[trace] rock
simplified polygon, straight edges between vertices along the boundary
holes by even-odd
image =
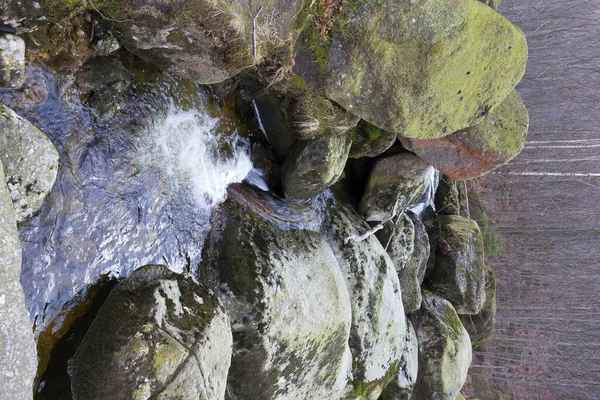
[[[32,399],[33,383],[37,368],[37,360],[36,345],[20,281],[21,261],[22,252],[16,224],[15,213],[8,189],[6,188],[2,163],[0,163],[0,255],[0,319],[0,383],[3,398],[14,400]]]
[[[503,102],[489,113],[483,120],[473,127],[465,129],[442,138],[422,140],[401,138],[401,142],[405,148],[415,153],[424,160],[430,163],[444,174],[456,180],[466,180],[481,176],[507,163],[520,153],[524,146],[528,127],[528,113],[517,92],[513,90]]]
[[[409,259],[399,278],[401,283],[403,303],[406,313],[412,313],[420,308],[422,299],[421,290],[421,285],[423,282],[427,267],[427,262],[429,258],[430,252],[429,238],[424,225],[419,218],[410,215],[414,229],[414,235],[413,250]]]
[[[410,400],[417,379],[418,367],[418,343],[416,333],[410,321],[407,321],[407,335],[404,349],[399,367],[397,378],[386,387],[383,392],[379,400]]]
[[[405,213],[401,213],[396,223],[390,224],[386,224],[383,229],[379,230],[376,235],[380,242],[385,248],[393,263],[399,276],[405,268],[411,256],[414,249],[414,236],[415,234],[413,220]]]
[[[252,195],[238,196],[230,189],[230,196],[221,209],[224,214],[214,226],[203,261],[206,270],[214,270],[228,314],[232,320],[234,351],[228,379],[228,391],[230,398],[253,400],[278,399],[339,399],[348,379],[351,357],[348,346],[351,318],[350,301],[344,280],[332,251],[320,233],[286,224],[295,212],[293,206],[280,200],[257,198]]]
[[[468,205],[467,209],[470,218],[477,222],[481,230],[483,239],[485,255],[492,257],[495,257],[501,254],[505,249],[506,244],[494,225],[487,213],[484,205],[474,191],[471,190],[466,194],[464,203]]]
[[[452,400],[456,398],[466,379],[472,356],[471,345],[468,334],[451,304],[446,300],[438,296],[427,293],[423,296],[422,308],[411,316],[418,339],[419,353],[417,379],[412,398],[418,399],[439,400]]]
[[[455,399],[456,400],[465,400],[464,396],[459,392]]]
[[[477,315],[460,315],[460,318],[470,337],[472,345],[475,348],[485,343],[491,335],[494,329],[496,312],[496,283],[493,270],[489,266],[485,266],[485,301],[481,310]]]
[[[20,37],[9,34],[0,34],[0,87],[20,88],[23,84],[25,79],[25,42]]]
[[[96,44],[96,48],[101,55],[108,55],[120,49],[121,46],[117,39],[113,36],[108,36],[98,40]]]
[[[326,236],[337,259],[349,292],[352,309],[352,326],[350,334],[350,348],[353,356],[352,369],[353,381],[351,394],[347,398],[373,399],[378,397],[385,386],[393,380],[397,373],[404,348],[406,333],[406,322],[402,301],[400,285],[393,263],[378,240],[372,235],[361,241],[350,238],[354,235],[360,235],[371,228],[352,208],[336,204],[332,199],[327,208]]]
[[[435,195],[435,206],[436,210],[439,214],[452,215],[461,215],[461,207],[459,199],[459,194],[454,180],[444,175],[441,175]]]
[[[386,0],[348,11],[337,31],[333,32],[324,84],[324,89],[328,97],[346,109],[372,124],[405,137],[425,139],[439,138],[477,124],[493,109],[499,105],[520,80],[524,72],[527,55],[527,47],[524,34],[498,13],[481,3],[470,0],[447,0],[401,1]]]
[[[30,217],[39,210],[53,186],[56,179],[59,159],[57,150],[44,133],[4,105],[0,103],[0,160],[4,164],[5,176],[5,181],[8,186],[15,207],[17,222],[20,222]]]
[[[160,399],[224,399],[227,375],[231,360],[232,340],[230,323],[217,298],[210,290],[194,282],[189,275],[179,275],[162,266],[150,265],[136,270],[129,278],[115,287],[90,328],[86,336],[69,365],[69,371],[74,398],[81,399],[145,399],[150,397]]]
[[[335,183],[341,176],[348,157],[351,141],[349,135],[336,135],[331,132],[315,139],[297,141],[283,163],[282,170],[282,179],[284,194],[288,197],[299,199],[307,199],[315,196]]]
[[[278,96],[272,93],[265,93],[256,97],[255,102],[264,130],[278,160],[282,162],[289,153],[296,140],[295,136],[292,132],[292,126],[289,117],[290,99]]]
[[[380,129],[364,121],[360,121],[358,125],[352,132],[352,144],[349,155],[350,158],[375,157],[383,153],[391,147],[395,142],[397,138],[397,134]]]
[[[370,174],[366,189],[359,207],[360,212],[364,215],[367,221],[386,221],[403,211],[408,206],[418,200],[427,186],[429,175],[433,171],[431,167],[412,153],[404,152],[377,160]]]
[[[439,215],[441,227],[441,233],[436,253],[435,265],[430,280],[428,284],[436,294],[443,297],[451,302],[459,314],[476,314],[481,311],[485,298],[485,281],[483,240],[479,227],[475,221],[460,216],[446,215]]]
[[[497,10],[500,6],[502,2],[502,0],[478,0],[480,1],[484,4],[486,4],[487,5],[495,10]]]

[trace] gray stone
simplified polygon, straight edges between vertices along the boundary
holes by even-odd
[[[459,194],[457,188],[457,184],[453,179],[441,174],[435,197],[435,206],[436,210],[439,214],[456,215],[462,215],[461,211],[461,206],[459,198]]]
[[[9,34],[0,34],[0,87],[18,88],[22,86],[25,80],[25,43],[20,37]]]
[[[375,157],[383,153],[391,147],[396,141],[397,137],[396,133],[386,131],[376,127],[364,121],[360,121],[358,125],[352,130],[352,145],[350,151],[349,158]]]
[[[409,260],[399,276],[401,282],[403,303],[406,313],[412,313],[420,308],[422,299],[421,288],[425,275],[430,252],[429,238],[424,225],[419,218],[410,215],[414,228],[414,235],[413,250]]]
[[[227,375],[231,360],[232,338],[229,318],[225,314],[216,296],[208,289],[195,283],[189,275],[179,275],[162,266],[150,265],[138,269],[126,280],[115,287],[109,296],[70,363],[69,370],[74,398],[85,399],[189,399],[215,400],[224,399]]]
[[[392,262],[382,246],[374,236],[370,236],[362,241],[355,238],[371,228],[352,208],[338,204],[334,200],[330,200],[326,225],[327,238],[337,259],[349,292],[352,306],[352,327],[350,335],[350,347],[353,355],[352,372],[354,380],[348,398],[377,398],[388,383],[392,381],[397,374],[399,364],[402,357],[406,335],[406,323],[399,280]]]
[[[486,342],[493,332],[495,324],[496,309],[496,283],[493,270],[489,266],[485,266],[485,301],[481,310],[477,315],[460,315],[460,318],[469,335],[474,348],[480,346]]]
[[[471,361],[472,354],[469,336],[450,302],[438,296],[427,293],[423,295],[423,304],[419,311],[413,314],[411,319],[417,334],[419,351],[417,379],[413,395],[414,399],[443,400],[454,400],[465,382]]]
[[[378,159],[371,171],[364,194],[359,207],[360,212],[364,215],[367,221],[387,221],[405,210],[405,208],[419,199],[427,186],[429,176],[432,172],[432,167],[411,153],[405,152]]]
[[[283,161],[290,151],[296,141],[296,137],[292,132],[292,126],[288,116],[290,99],[280,97],[272,93],[265,93],[256,97],[255,102],[264,130],[278,160]]]
[[[439,215],[441,230],[440,238],[436,252],[435,264],[429,284],[434,292],[450,301],[456,309],[459,314],[476,314],[481,311],[485,298],[485,280],[483,239],[479,227],[475,221],[463,217],[450,215]]]
[[[15,207],[17,222],[20,222],[30,217],[39,210],[54,184],[57,174],[59,158],[56,148],[44,133],[1,103],[0,104],[0,160],[4,164],[5,176],[5,182],[8,187]]]
[[[33,381],[37,368],[37,360],[36,345],[20,281],[21,261],[21,251],[14,210],[9,192],[5,186],[3,168],[0,162],[0,308],[0,366],[0,381],[1,395],[2,399],[18,400],[33,399]]]
[[[416,334],[411,322],[407,320],[407,333],[405,345],[396,379],[389,384],[384,390],[379,400],[410,400],[414,387],[416,383],[418,371],[418,342]]]

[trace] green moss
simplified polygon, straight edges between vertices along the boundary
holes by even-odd
[[[371,393],[378,388],[385,388],[398,374],[400,361],[398,360],[393,363],[388,370],[385,375],[381,379],[365,384],[361,380],[356,379],[352,382],[353,390],[352,394],[354,399],[368,400],[372,398]]]

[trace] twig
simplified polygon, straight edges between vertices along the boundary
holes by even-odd
[[[117,22],[118,23],[122,23],[131,21],[134,19],[119,20],[111,18],[106,16],[93,4],[91,0],[87,0],[91,7],[103,18],[109,21]]]
[[[257,46],[256,27],[256,21],[263,9],[262,5],[253,19],[253,54],[255,59],[257,56]]]
[[[364,233],[360,235],[354,233],[350,234],[350,236],[344,239],[344,243],[346,244],[353,240],[359,242],[357,241],[362,241],[366,239],[374,234],[378,231],[384,228],[385,224],[389,222],[391,220],[387,220],[380,223]]]

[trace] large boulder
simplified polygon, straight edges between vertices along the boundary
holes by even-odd
[[[420,308],[422,299],[421,288],[425,275],[430,254],[430,249],[429,238],[425,227],[422,221],[417,217],[410,215],[414,229],[414,235],[413,250],[409,259],[401,274],[399,275],[402,289],[402,295],[404,307],[406,313],[412,313]]]
[[[287,223],[296,212],[294,207],[270,197],[264,198],[250,190],[238,187],[237,192],[230,188],[230,197],[224,204],[205,251],[202,269],[213,271],[228,313],[232,320],[234,343],[232,363],[228,380],[228,388],[231,398],[254,400],[283,399],[338,399],[346,386],[351,358],[348,346],[351,318],[350,301],[344,280],[332,251],[321,234],[304,228],[308,218],[305,214],[291,226]]]
[[[138,269],[126,280],[114,288],[99,313],[70,363],[69,371],[74,399],[145,399],[150,397],[160,399],[224,399],[227,375],[231,360],[232,340],[230,322],[216,296],[208,289],[194,282],[189,275],[180,275],[172,272],[164,266],[150,265]]]
[[[367,221],[387,221],[405,210],[405,208],[419,199],[423,193],[429,181],[429,177],[433,170],[429,165],[410,152],[404,152],[382,158],[376,161],[370,173],[366,188],[359,206],[359,210],[365,217]]]
[[[402,213],[394,223],[388,223],[380,230],[375,233],[377,237],[386,250],[395,266],[397,272],[400,276],[402,270],[404,270],[414,250],[414,238],[415,234],[413,221],[407,213]]]
[[[22,252],[17,229],[15,213],[9,192],[4,182],[2,163],[0,163],[0,306],[0,369],[0,383],[2,398],[18,400],[32,399],[33,383],[37,367],[36,345],[20,281],[21,261]]]
[[[481,310],[477,315],[460,315],[460,318],[470,337],[471,341],[473,347],[477,347],[485,343],[491,335],[494,329],[496,312],[496,283],[493,270],[489,266],[485,266],[485,301]]]
[[[405,345],[397,376],[384,390],[379,400],[410,400],[416,382],[418,370],[418,342],[416,333],[410,321],[407,321],[407,333]]]
[[[375,157],[383,153],[391,147],[397,141],[397,134],[383,130],[365,121],[360,121],[356,127],[352,130],[352,144],[348,158]]]
[[[385,386],[393,380],[397,373],[403,351],[406,334],[406,321],[402,301],[400,284],[393,263],[375,236],[368,236],[363,240],[359,237],[371,228],[352,208],[335,203],[332,199],[327,209],[326,232],[328,240],[337,259],[350,295],[352,310],[352,326],[350,334],[350,348],[353,356],[352,367],[353,380],[349,399],[377,398]]]
[[[52,188],[56,179],[58,168],[59,156],[55,147],[44,133],[0,102],[0,161],[4,164],[5,179],[2,183],[7,183],[15,207],[17,222],[20,222],[30,217],[40,209],[45,199]]]
[[[455,180],[466,180],[481,176],[507,163],[520,153],[524,146],[528,127],[528,113],[518,93],[513,90],[501,104],[490,112],[483,120],[473,127],[465,129],[442,138],[424,140],[401,138],[403,146],[434,166],[444,174]]]
[[[459,314],[476,314],[481,311],[485,298],[485,280],[483,240],[479,227],[475,221],[463,217],[451,215],[439,215],[441,230],[440,238],[436,251],[435,265],[428,284],[436,294],[449,300],[454,306]]]
[[[25,79],[25,43],[20,37],[9,34],[0,34],[0,87],[20,88],[23,84]]]
[[[325,91],[329,98],[374,125],[410,138],[439,138],[477,124],[494,108],[499,105],[520,80],[524,72],[527,55],[527,46],[523,32],[488,6],[472,0],[436,0],[402,1],[385,0],[354,8],[346,12],[344,20],[334,32],[329,52],[325,84]]]
[[[439,214],[456,215],[462,215],[461,211],[463,211],[461,207],[457,185],[457,184],[453,179],[441,174],[435,196],[435,209]]]
[[[414,391],[413,398],[417,399],[440,400],[454,400],[465,382],[472,357],[471,345],[468,333],[462,325],[456,312],[448,301],[440,297],[427,293],[423,297],[423,303],[421,309],[412,315],[412,321],[417,334],[419,350],[417,379]]]

